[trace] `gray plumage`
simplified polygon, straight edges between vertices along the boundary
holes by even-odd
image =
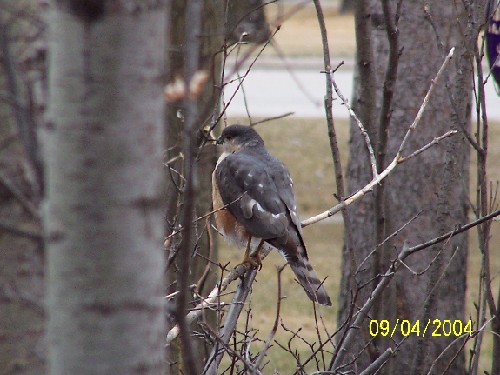
[[[214,175],[214,181],[217,185],[223,204],[227,205],[227,209],[252,237],[262,239],[273,246],[285,257],[310,299],[321,304],[331,305],[330,298],[309,262],[302,234],[301,224],[297,214],[292,181],[287,167],[279,160],[269,154],[262,139],[253,128],[241,125],[232,125],[224,129],[219,142],[225,144],[225,151],[219,160]]]

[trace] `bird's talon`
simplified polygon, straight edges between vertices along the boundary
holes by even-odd
[[[247,255],[246,253],[244,259],[242,263],[247,265],[252,269],[257,269],[260,271],[262,268],[262,262],[259,255]]]

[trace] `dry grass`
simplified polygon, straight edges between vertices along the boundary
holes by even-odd
[[[321,36],[314,6],[310,4],[297,11],[293,11],[294,7],[286,6],[283,12],[279,11],[277,6],[272,4],[266,6],[266,15],[273,31],[280,25],[280,29],[276,34],[274,38],[280,49],[284,51],[287,57],[321,57],[323,49],[321,40]],[[340,58],[353,58],[355,53],[355,44],[354,19],[352,15],[339,15],[333,8],[326,8],[324,11],[331,55]],[[264,57],[272,57],[277,55],[276,49],[269,47],[263,53]],[[285,19],[280,14],[288,15]]]
[[[335,190],[333,182],[333,170],[324,119],[294,119],[290,118],[259,125],[258,129],[271,153],[283,160],[289,167],[294,180],[296,196],[301,216],[308,217],[332,206],[334,199],[332,195]],[[320,276],[327,276],[326,287],[333,299],[333,308],[320,307],[319,311],[323,315],[327,330],[332,333],[336,328],[337,298],[339,289],[341,262],[341,252],[343,241],[343,225],[338,219],[327,223],[321,223],[305,228],[305,239],[312,263]],[[251,327],[259,330],[258,338],[266,340],[275,318],[277,289],[275,265],[281,265],[285,261],[273,251],[265,261],[263,269],[259,272],[251,299],[252,313]],[[315,341],[316,336],[314,314],[312,307],[302,289],[294,280],[293,272],[287,268],[282,275],[283,294],[286,298],[282,304],[282,319],[287,327],[294,330],[302,328],[301,334],[309,340]],[[478,279],[481,258],[478,250],[476,233],[471,231],[467,299],[465,308],[466,316],[474,312],[474,301],[477,301]],[[275,344],[269,352],[269,364],[264,373],[271,373],[275,369],[282,374],[292,373],[295,368],[294,360]],[[500,180],[500,168],[496,161],[500,160],[500,124],[491,125],[490,178],[493,182]],[[348,136],[348,124],[345,119],[336,122],[344,164],[347,160]],[[228,247],[221,241],[220,262],[225,263],[230,261],[233,266],[242,260],[242,252]],[[486,334],[481,360],[481,368],[487,370],[490,366],[492,345],[491,334]],[[492,251],[498,253],[498,239],[500,235],[500,222],[493,225]],[[496,281],[500,275],[500,258],[492,255],[492,273]],[[280,326],[276,340],[285,345],[290,336]],[[306,345],[300,345],[297,349],[305,359],[310,351]],[[251,348],[254,353],[260,346],[255,343]],[[312,371],[316,368],[312,366],[307,370]],[[234,119],[230,123],[243,121]]]
[[[315,10],[313,6],[309,5],[291,16],[282,23],[282,26],[275,38],[280,47],[285,50],[288,56],[321,56],[323,49],[321,41],[321,36]],[[332,55],[339,57],[354,57],[355,45],[354,20],[352,15],[339,15],[333,10],[327,8],[324,12],[326,25],[329,39],[329,45]],[[268,18],[272,23],[276,18],[276,12],[268,11]]]

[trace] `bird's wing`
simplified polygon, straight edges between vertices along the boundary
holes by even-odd
[[[288,261],[298,280],[311,300],[324,305],[331,305],[331,301],[323,285],[309,262],[304,242],[302,238],[301,224],[297,214],[292,182],[289,172],[285,165],[277,159],[270,157],[264,150],[260,156],[250,152],[239,152],[229,155],[218,164],[215,175],[218,189],[224,204],[231,213],[253,236],[265,239],[279,251]]]
[[[302,228],[300,220],[297,213],[297,209],[293,191],[293,182],[287,167],[279,160],[271,157],[270,165],[273,165],[272,170],[276,173],[273,173],[273,179],[279,192],[280,198],[287,208],[287,212],[289,219],[288,235],[286,240],[287,242],[288,253],[286,258],[292,263],[295,259],[295,255],[297,251],[300,251],[302,256],[307,259],[308,257],[304,241],[302,235]]]
[[[221,197],[227,208],[236,218],[253,236],[265,239],[282,237],[286,234],[289,224],[289,220],[287,216],[288,210],[280,195],[279,190],[274,181],[268,163],[257,155],[249,152],[237,152],[228,156],[219,163],[216,170],[216,180]]]
[[[290,214],[290,218],[299,233],[302,233],[300,220],[297,214],[297,209],[293,191],[293,182],[290,174],[288,169],[284,163],[277,159],[271,157],[272,161],[269,163],[273,172],[272,177],[278,192],[281,200],[285,205]]]

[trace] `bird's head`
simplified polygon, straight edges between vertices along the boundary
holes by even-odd
[[[264,144],[263,140],[260,136],[252,127],[238,124],[234,124],[229,126],[224,129],[221,135],[217,140],[217,144],[222,144],[225,152],[231,153],[239,150],[244,147],[253,147]]]

